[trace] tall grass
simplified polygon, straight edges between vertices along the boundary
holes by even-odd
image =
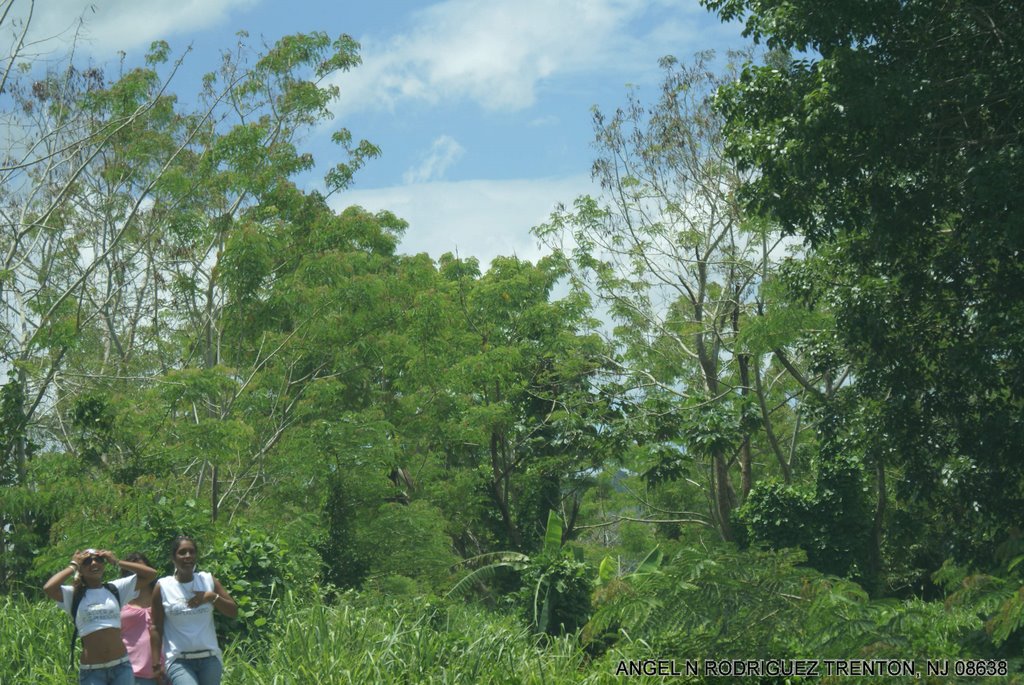
[[[443,684],[512,683],[529,685],[586,684],[622,682],[614,676],[615,660],[590,663],[574,636],[555,639],[539,638],[517,620],[468,606],[434,607],[424,603],[398,602],[377,598],[327,606],[316,604],[302,607],[292,602],[277,623],[268,626],[257,641],[231,643],[226,647],[224,685],[338,685],[350,683],[430,683]],[[75,681],[68,665],[67,647],[71,621],[55,604],[0,597],[0,685],[64,685]]]
[[[54,601],[32,602],[19,598],[0,596],[0,685],[19,685],[23,683],[35,685],[66,685],[70,682],[68,649],[71,632],[71,624],[68,616]]]
[[[332,607],[315,606],[295,611],[276,627],[265,653],[248,658],[242,653],[231,654],[226,669],[231,682],[272,684],[413,683],[461,684],[498,683],[548,684],[574,682],[611,682],[594,673],[588,674],[585,656],[573,637],[541,642],[524,626],[512,619],[465,607],[411,609],[407,604],[384,604],[362,607],[347,605]]]

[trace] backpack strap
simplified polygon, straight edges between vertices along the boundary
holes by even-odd
[[[75,587],[72,598],[71,615],[73,630],[69,646],[69,660],[70,668],[74,669],[74,653],[78,637],[77,616],[78,610],[87,589],[85,585],[80,585]],[[118,588],[113,583],[105,582],[102,587],[106,588],[114,597],[120,609],[121,601]]]
[[[69,645],[69,664],[70,668],[74,669],[74,654],[78,631],[76,619],[78,610],[84,596],[86,589],[84,585],[76,585],[73,592],[71,608],[70,612],[71,616],[73,630]]]
[[[103,583],[103,585],[114,597],[117,604],[120,609],[121,606],[121,601],[119,593],[117,586],[110,582]]]

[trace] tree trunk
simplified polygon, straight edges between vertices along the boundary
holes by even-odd
[[[218,468],[217,464],[212,464],[211,485],[211,513],[212,521],[216,522],[218,515],[219,481],[218,476]]]
[[[761,380],[760,367],[755,358],[753,370],[754,374],[755,388],[762,419],[763,430],[771,448],[777,459],[786,485],[791,484],[792,476],[790,463],[783,451],[774,432],[770,414]],[[796,435],[794,435],[794,446],[796,439]]]
[[[722,539],[726,541],[733,541],[733,535],[731,527],[731,514],[735,504],[735,496],[728,473],[728,465],[725,455],[721,453],[716,453],[713,458],[716,514]]]
[[[749,433],[744,432],[743,439],[740,449],[741,481],[741,499],[745,501],[752,487],[752,454],[750,437]],[[745,412],[750,393],[749,355],[742,354],[737,356],[741,385],[741,395],[744,400],[744,410]],[[734,317],[734,330],[738,329],[737,317]]]
[[[492,487],[496,503],[498,507],[509,543],[515,549],[519,549],[521,542],[521,538],[512,518],[509,497],[507,470],[504,466],[501,451],[501,437],[497,431],[492,431],[490,443],[492,474]]]
[[[883,568],[882,549],[884,526],[884,517],[887,507],[887,501],[884,459],[879,455],[876,461],[876,480],[877,494],[870,551],[869,568],[869,588],[874,595],[880,595],[883,589],[881,583],[883,576]]]
[[[15,428],[17,430],[14,449],[14,458],[16,470],[16,482],[20,484],[25,482],[27,474],[27,415],[21,421],[20,425]],[[21,399],[21,412],[25,411],[25,400],[28,396],[27,389],[27,373],[23,366],[18,369],[18,386]]]

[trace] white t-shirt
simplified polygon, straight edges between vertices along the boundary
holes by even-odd
[[[102,586],[98,588],[87,588],[79,605],[76,618],[76,624],[80,636],[84,637],[101,629],[108,628],[121,628],[120,607],[117,600],[109,590]],[[126,604],[139,595],[136,586],[136,574],[109,581],[118,589],[121,605]],[[62,598],[58,603],[70,616],[74,592],[73,586],[61,585]]]
[[[218,646],[213,617],[214,608],[211,603],[205,603],[193,608],[187,606],[188,599],[192,599],[194,592],[215,591],[212,574],[206,572],[194,572],[192,581],[181,583],[172,576],[167,576],[160,579],[159,584],[164,612],[163,637],[163,649],[167,663],[183,653],[203,651],[212,651],[220,658],[221,653]]]

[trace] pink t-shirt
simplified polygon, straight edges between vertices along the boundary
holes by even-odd
[[[124,643],[135,675],[144,678],[154,678],[151,659],[152,655],[149,630],[152,624],[150,608],[143,608],[126,603],[121,609],[121,627],[122,639]]]

